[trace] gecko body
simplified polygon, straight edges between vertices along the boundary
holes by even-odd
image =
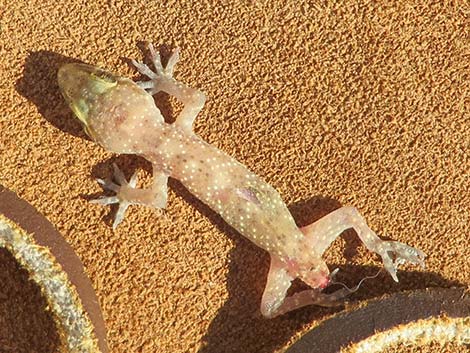
[[[369,228],[360,214],[352,207],[342,207],[308,226],[299,229],[278,191],[233,158],[199,138],[192,130],[193,121],[205,102],[204,94],[173,79],[174,66],[178,60],[178,51],[174,52],[164,68],[161,63],[159,54],[149,45],[155,72],[144,64],[133,61],[139,71],[151,80],[137,83],[93,66],[82,64],[67,64],[60,68],[58,75],[59,86],[67,102],[91,138],[110,152],[141,155],[153,164],[153,183],[150,189],[137,189],[135,173],[128,182],[121,171],[114,165],[114,178],[116,182],[99,180],[104,187],[115,192],[115,196],[101,198],[94,201],[104,205],[118,203],[119,207],[113,227],[122,221],[127,207],[132,204],[140,204],[164,209],[167,201],[167,181],[169,176],[181,181],[187,189],[220,215],[229,224],[239,232],[271,255],[271,264],[261,306],[261,313],[267,317],[273,317],[306,305],[333,305],[349,293],[345,289],[329,294],[321,293],[331,280],[329,270],[322,258],[323,253],[338,235],[347,229],[354,228],[368,249],[381,255],[386,269],[397,282],[396,266],[404,261],[423,264],[424,254],[419,250],[402,243],[382,240]],[[173,124],[166,123],[151,95],[161,91],[175,96],[184,103],[184,108]],[[312,288],[287,297],[287,291],[294,278],[299,278]]]

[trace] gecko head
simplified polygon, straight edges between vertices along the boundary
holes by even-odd
[[[289,273],[293,278],[297,277],[312,288],[316,289],[320,288],[322,289],[327,287],[330,281],[329,269],[325,263],[322,258],[318,258],[310,254],[309,258],[299,259],[293,259],[291,258],[286,261],[288,274]]]
[[[86,133],[91,136],[89,126],[89,112],[99,97],[105,94],[112,89],[118,84],[118,77],[106,71],[94,66],[83,64],[73,63],[63,65],[58,72],[58,82],[60,90],[66,101],[76,116],[84,126]]]
[[[313,261],[308,264],[302,268],[299,272],[299,278],[303,281],[308,285],[313,288],[319,288],[323,289],[327,287],[330,281],[329,269],[326,264],[322,259],[318,259],[317,261]]]

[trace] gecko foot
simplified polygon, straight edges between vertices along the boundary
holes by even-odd
[[[110,180],[97,179],[98,183],[103,187],[103,189],[112,191],[116,193],[116,196],[103,197],[90,201],[96,204],[106,205],[118,203],[119,205],[113,224],[113,229],[116,229],[123,219],[127,208],[132,204],[138,204],[138,202],[129,201],[128,192],[135,188],[137,183],[137,173],[134,173],[128,183],[122,171],[113,162],[114,178],[117,184]]]
[[[154,94],[158,92],[157,87],[159,86],[159,82],[166,80],[173,80],[173,73],[175,65],[179,59],[179,48],[175,49],[169,59],[166,66],[164,68],[161,62],[161,58],[159,52],[156,51],[151,43],[148,46],[150,51],[151,59],[155,69],[155,71],[153,71],[145,64],[132,59],[132,63],[140,73],[148,77],[152,81],[142,81],[136,82],[142,89],[148,90],[150,94]]]
[[[379,245],[377,253],[381,256],[384,264],[385,269],[387,270],[395,281],[398,282],[396,272],[398,265],[408,262],[421,265],[424,268],[425,265],[424,260],[426,256],[425,253],[420,250],[400,242],[394,241],[384,241]]]

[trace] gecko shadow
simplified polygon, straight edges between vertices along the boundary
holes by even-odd
[[[228,271],[227,280],[228,299],[212,321],[202,343],[199,353],[234,352],[263,352],[270,353],[285,346],[292,336],[312,321],[316,321],[341,311],[343,307],[327,308],[313,306],[304,308],[270,320],[262,318],[259,309],[269,267],[269,255],[241,236],[235,229],[230,226],[216,213],[194,196],[177,180],[170,178],[169,185],[177,195],[193,206],[231,240],[235,244],[227,260]],[[388,274],[382,273],[376,278],[364,282],[359,291],[350,296],[350,301],[356,301],[379,297],[383,295],[413,289],[423,289],[429,287],[442,287],[446,288],[463,285],[457,282],[447,280],[436,274],[429,272],[407,271],[399,271],[400,283],[395,283]],[[341,206],[338,202],[329,198],[314,197],[292,204],[289,208],[300,227],[311,223]],[[139,167],[151,174],[151,165],[143,159],[132,156],[116,156],[96,166],[92,172],[93,176],[101,178],[109,176],[111,172],[111,162],[117,163],[128,177]],[[340,267],[337,280],[352,286],[365,277],[375,275],[381,266],[342,265],[329,263],[330,269]],[[345,241],[345,254],[352,254],[360,244],[354,231],[342,233]],[[294,282],[293,291],[306,287],[302,283]],[[107,223],[112,224],[112,212],[107,217]]]
[[[33,346],[35,352],[41,353],[54,352],[58,350],[61,345],[60,340],[53,317],[47,308],[48,304],[41,292],[40,288],[35,282],[31,280],[28,272],[24,269],[21,266],[10,252],[4,248],[0,248],[0,290],[0,352],[7,352],[30,353]]]
[[[57,73],[59,68],[63,65],[69,63],[83,63],[82,61],[64,56],[60,54],[45,50],[31,52],[26,59],[22,77],[18,79],[15,85],[16,91],[34,104],[42,116],[55,127],[67,133],[81,138],[88,139],[81,125],[77,119],[73,118],[72,112],[61,95],[57,81]]]

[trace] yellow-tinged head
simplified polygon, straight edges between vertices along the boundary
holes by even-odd
[[[90,110],[99,98],[113,88],[117,86],[119,77],[113,74],[94,66],[83,64],[74,63],[63,65],[58,72],[58,84],[63,96],[72,110],[83,125],[88,135],[92,135],[89,126],[89,114]]]

